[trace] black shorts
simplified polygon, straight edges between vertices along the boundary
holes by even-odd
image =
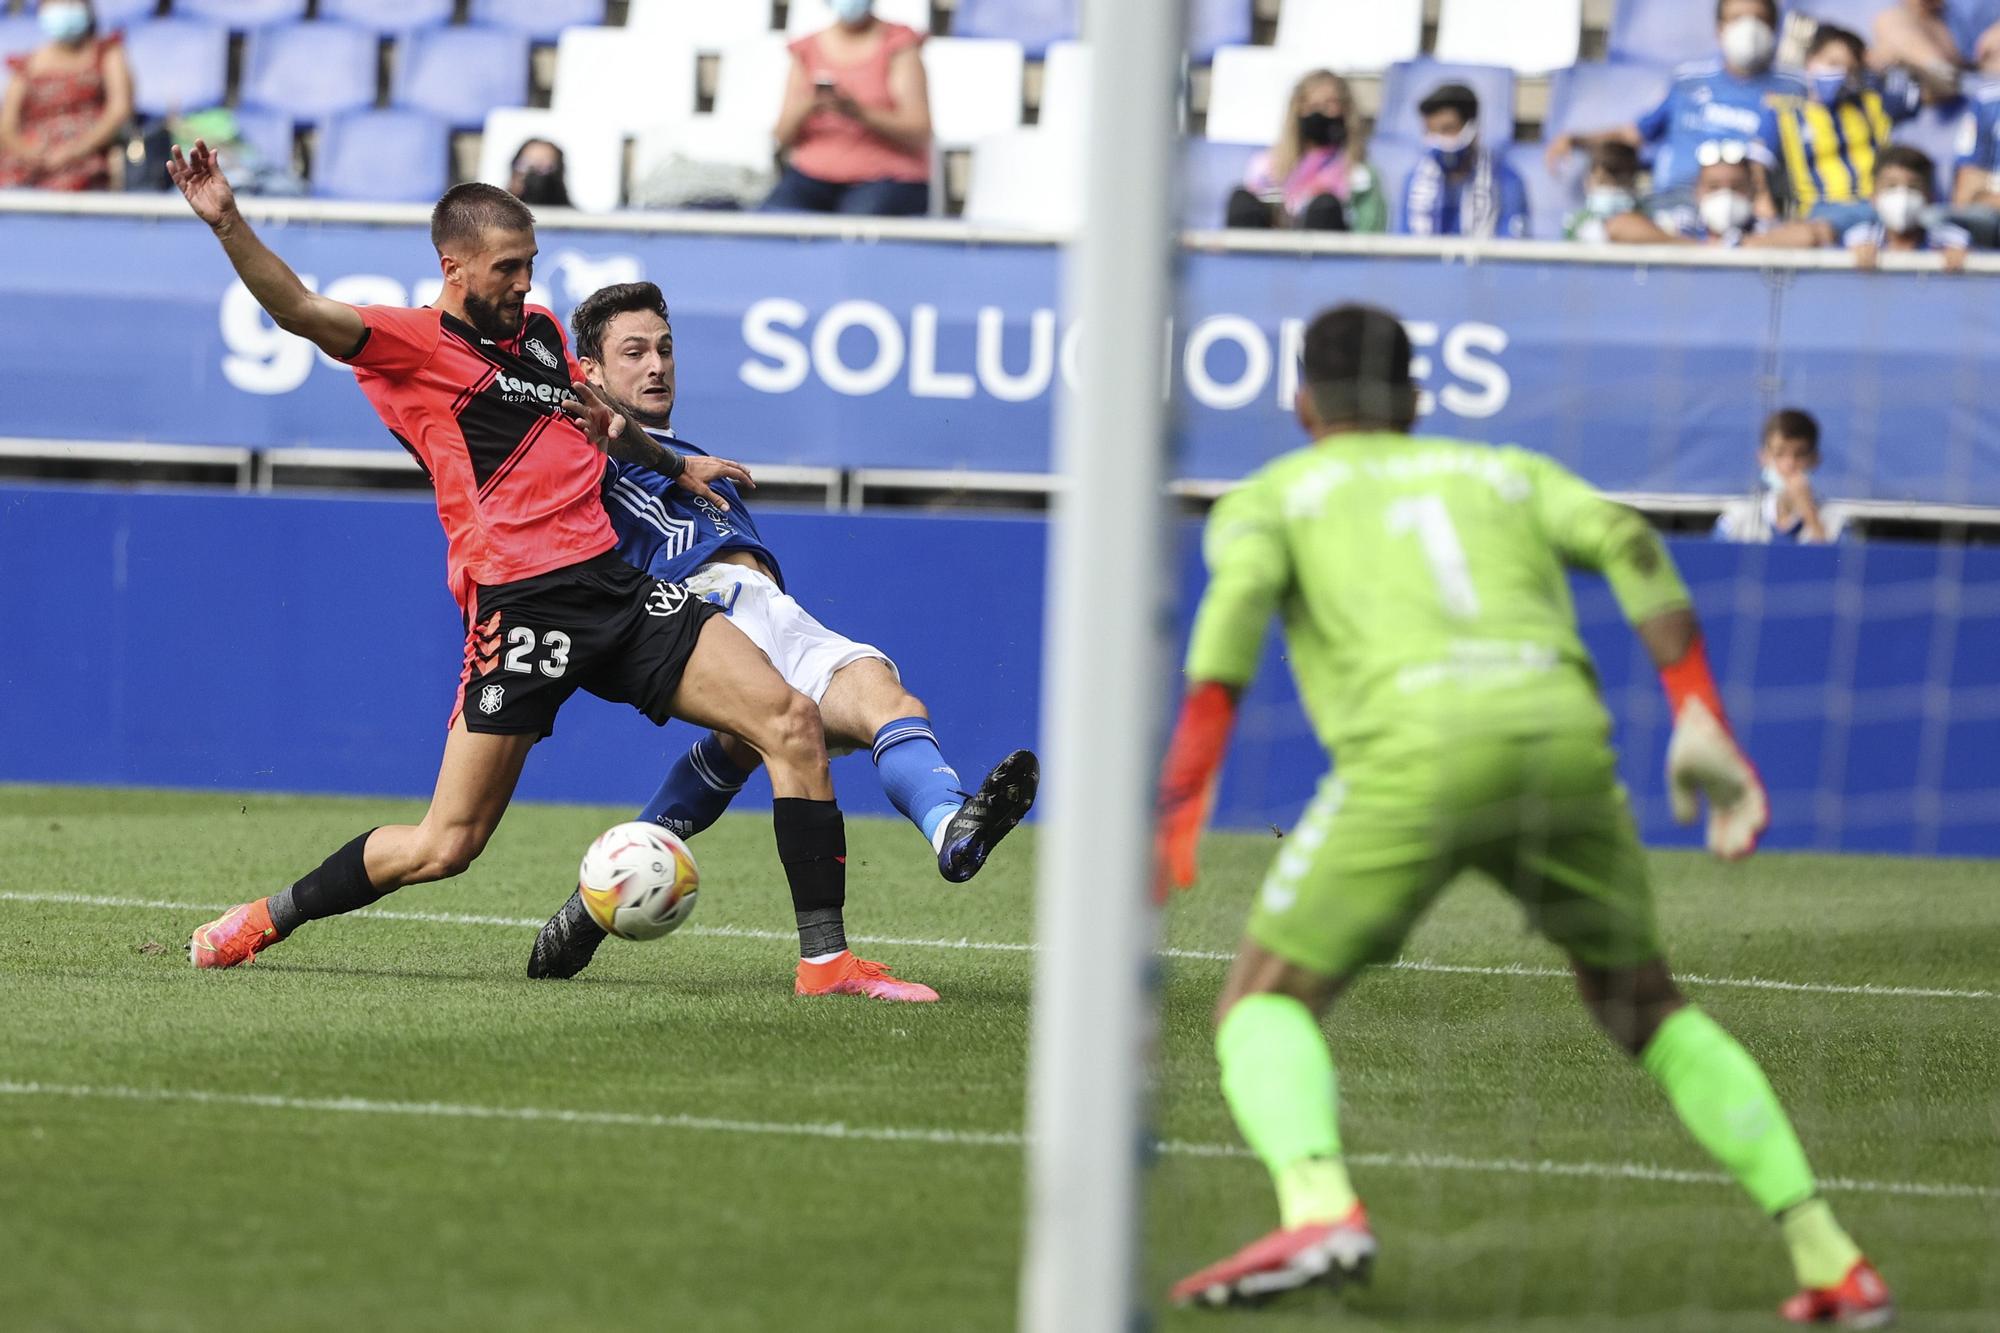
[[[457,709],[470,732],[551,735],[559,707],[579,688],[608,701],[630,703],[656,724],[662,724],[706,619],[720,610],[678,585],[652,577],[608,552],[584,562],[510,584],[475,587]]]

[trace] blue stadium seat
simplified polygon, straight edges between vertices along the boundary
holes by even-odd
[[[1659,104],[1671,86],[1672,74],[1664,67],[1621,61],[1580,63],[1568,69],[1556,71],[1551,79],[1549,109],[1544,133],[1547,138],[1563,133],[1591,132],[1633,122]]]
[[[524,33],[502,28],[474,25],[445,27],[414,33],[403,39],[393,94],[393,103],[437,114],[457,128],[477,129],[490,111],[499,107],[527,105],[530,89],[530,38]]]
[[[313,181],[314,195],[326,198],[391,202],[434,202],[450,184],[450,130],[446,122],[427,113],[405,108],[350,111],[334,117],[321,126]]]
[[[1076,39],[1080,34],[1079,0],[960,0],[952,18],[952,36],[1002,38],[1020,42],[1029,59],[1039,59],[1049,44],[1056,41]]]
[[[240,138],[259,152],[267,161],[289,169],[293,160],[295,121],[288,112],[245,107],[239,107],[234,110]]]
[[[151,17],[158,6],[155,0],[93,0],[92,6],[100,33],[124,27]],[[25,8],[32,15],[39,7],[39,0],[32,0]]]
[[[1823,22],[1831,23],[1858,33],[1865,41],[1869,40],[1874,20],[1883,11],[1894,6],[1895,0],[1793,0],[1789,7],[1790,11]]]
[[[1261,150],[1256,146],[1190,139],[1181,144],[1181,227],[1189,229],[1211,230],[1223,228],[1227,202],[1232,191],[1242,183],[1250,160]]]
[[[1612,58],[1673,66],[1693,60],[1719,58],[1714,6],[1702,0],[1618,0],[1609,34],[1609,53]]]
[[[473,0],[469,15],[473,22],[491,24],[524,33],[537,42],[554,42],[565,28],[582,25],[599,25],[605,21],[606,0]],[[741,3],[743,0],[724,0],[728,3]]]
[[[322,19],[349,23],[385,34],[397,34],[442,26],[451,22],[455,0],[321,0],[317,16]]]
[[[1539,240],[1561,240],[1568,215],[1582,207],[1582,187],[1585,176],[1580,160],[1555,173],[1549,171],[1543,144],[1516,144],[1507,151],[1506,160],[1521,178],[1528,197],[1529,209],[1528,238]]]
[[[126,45],[133,76],[135,109],[143,115],[154,116],[204,109],[222,103],[226,97],[229,35],[226,28],[196,19],[168,17],[135,25],[126,32]]]
[[[1400,230],[1404,189],[1410,174],[1424,150],[1420,142],[1392,137],[1376,137],[1365,146],[1366,161],[1379,180],[1388,206],[1388,226],[1391,233]]]
[[[1512,70],[1495,66],[1463,65],[1427,60],[1396,63],[1385,73],[1382,90],[1382,107],[1376,126],[1378,134],[1414,142],[1423,138],[1423,121],[1417,107],[1428,94],[1444,83],[1458,83],[1470,87],[1478,98],[1483,136],[1489,144],[1511,143],[1514,136],[1514,100],[1515,76]]]
[[[245,104],[290,112],[299,120],[317,120],[340,112],[371,106],[376,101],[379,41],[375,33],[349,25],[324,22],[302,22],[260,30],[246,39],[241,98]]]
[[[234,30],[242,31],[302,19],[307,12],[307,0],[175,0],[173,11],[176,16],[200,18],[223,24]]]
[[[1216,49],[1222,46],[1250,44],[1252,37],[1252,0],[1189,0],[1187,48],[1195,65],[1211,64]]]

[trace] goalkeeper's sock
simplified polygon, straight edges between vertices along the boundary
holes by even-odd
[[[749,774],[731,761],[719,738],[712,732],[700,739],[674,763],[657,792],[639,816],[641,820],[662,825],[682,838],[691,838],[714,824],[744,785]]]
[[[789,883],[799,932],[801,958],[815,962],[829,959],[847,948],[844,932],[845,858],[844,821],[836,801],[778,797],[773,803],[773,819],[778,853]]]
[[[1766,1213],[1780,1219],[1802,1285],[1821,1287],[1837,1284],[1859,1253],[1822,1204],[1814,1210],[1816,1187],[1807,1159],[1786,1114],[1758,1063],[1738,1042],[1697,1007],[1688,1005],[1666,1018],[1639,1057],[1694,1138],[1728,1170]]]
[[[891,721],[876,731],[871,748],[882,786],[894,807],[913,823],[937,849],[940,829],[964,802],[959,774],[943,757],[929,720],[914,716]]]
[[[1223,1094],[1246,1141],[1268,1168],[1278,1191],[1282,1226],[1289,1229],[1312,1222],[1337,1222],[1351,1211],[1357,1200],[1342,1159],[1337,1124],[1337,1080],[1330,1050],[1312,1012],[1295,998],[1261,993],[1238,1001],[1221,1024],[1216,1039]]]
[[[268,898],[268,909],[279,938],[284,938],[305,922],[343,914],[372,904],[393,890],[373,885],[366,872],[364,851],[366,843],[375,830],[371,829],[334,852],[319,866],[286,889]]]

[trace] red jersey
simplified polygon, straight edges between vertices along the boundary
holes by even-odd
[[[587,560],[617,544],[600,496],[607,460],[559,406],[580,377],[558,319],[543,307],[526,305],[519,334],[499,344],[485,338],[466,322],[436,309],[379,306],[355,307],[368,331],[359,349],[345,360],[356,369],[357,382],[391,433],[422,465],[434,486],[439,517],[448,538],[448,583],[461,608],[467,606],[473,585],[504,585]]]

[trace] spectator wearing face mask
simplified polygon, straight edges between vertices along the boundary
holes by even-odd
[[[1844,524],[1838,513],[1822,507],[1812,488],[1811,475],[1820,464],[1820,429],[1810,413],[1791,407],[1774,413],[1765,423],[1757,456],[1760,483],[1750,497],[1726,505],[1713,530],[1716,539],[1744,543],[1826,543],[1836,540]]]
[[[1351,97],[1345,79],[1323,68],[1305,74],[1295,86],[1276,143],[1251,159],[1243,185],[1231,193],[1225,213],[1228,227],[1259,229],[1278,227],[1379,233],[1386,228],[1386,202],[1380,184],[1352,137]]]
[[[1871,218],[1875,165],[1889,145],[1893,127],[1917,115],[1926,97],[1923,85],[1900,66],[1874,76],[1866,69],[1864,44],[1857,34],[1831,24],[1821,24],[1810,39],[1805,63],[1806,95],[1773,95],[1765,111],[1766,123],[1760,137],[1778,145],[1778,158],[1796,208],[1807,216],[1827,221],[1838,234]]]
[[[1694,154],[1701,144],[1723,138],[1750,144],[1754,202],[1760,216],[1777,216],[1768,176],[1776,161],[1776,144],[1764,139],[1766,99],[1773,95],[1803,95],[1804,87],[1795,77],[1772,71],[1778,16],[1776,0],[1718,0],[1716,15],[1720,59],[1682,66],[1662,103],[1634,123],[1587,134],[1563,134],[1551,140],[1547,153],[1551,170],[1558,170],[1573,151],[1609,140],[1652,151],[1653,183],[1657,202],[1665,207],[1685,202],[1700,168]]]
[[[1833,230],[1825,221],[1799,220],[1778,223],[1757,216],[1753,203],[1754,182],[1748,146],[1735,140],[1720,140],[1702,144],[1694,151],[1698,167],[1692,202],[1658,210],[1651,219],[1638,218],[1612,231],[1610,239],[1623,243],[1688,244],[1730,248],[1808,248],[1833,244]]]
[[[1972,238],[1963,228],[1932,215],[1935,166],[1929,156],[1911,146],[1897,145],[1885,150],[1875,168],[1874,220],[1856,224],[1844,234],[1844,245],[1853,254],[1857,269],[1873,269],[1882,250],[1904,253],[1941,251],[1946,272],[1963,272]]]
[[[87,0],[44,0],[35,16],[46,41],[31,52],[6,60],[11,76],[0,104],[0,187],[79,191],[109,189],[112,165],[107,151],[123,137],[132,114],[133,89],[130,71],[120,35],[99,36],[93,10]]]
[[[869,0],[832,0],[835,24],[791,43],[792,65],[774,137],[788,156],[777,184],[763,205],[766,210],[896,216],[925,214],[929,206],[931,124],[926,77],[919,50],[924,37],[909,27],[875,18]]]
[[[1402,231],[1409,235],[1519,238],[1525,235],[1528,211],[1526,189],[1517,173],[1478,139],[1478,102],[1474,91],[1461,84],[1445,84],[1434,90],[1418,105],[1424,122],[1424,154],[1410,172],[1404,186]]]
[[[512,160],[509,192],[523,203],[533,207],[572,207],[566,183],[565,157],[559,146],[545,139],[530,139],[523,143]]]
[[[1589,244],[1601,244],[1612,239],[1611,231],[1631,219],[1645,220],[1638,210],[1638,180],[1640,168],[1637,152],[1630,145],[1606,141],[1592,148],[1583,209],[1569,215],[1564,228],[1564,238]]]

